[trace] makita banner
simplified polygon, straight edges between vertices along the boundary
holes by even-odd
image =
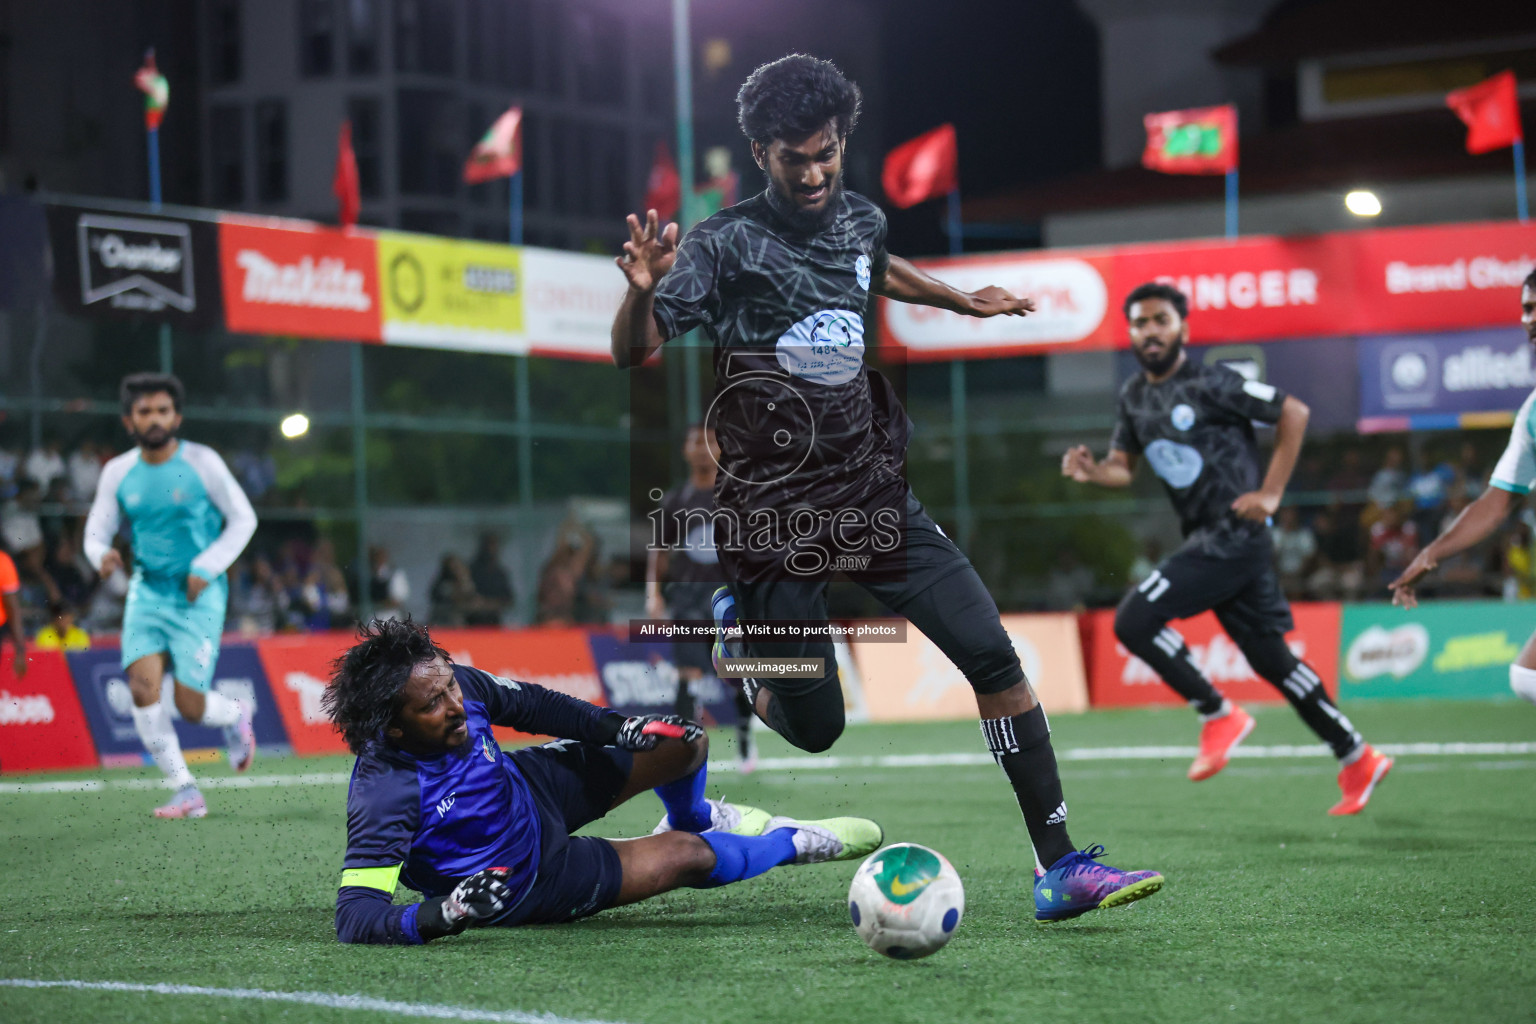
[[[128,214],[63,205],[47,205],[55,297],[65,310],[96,316],[147,318],[180,326],[205,329],[218,326],[221,319],[216,223],[205,220],[193,220],[158,214]]]
[[[377,342],[383,334],[376,237],[371,234],[292,221],[226,218],[219,226],[219,260],[226,304],[226,327],[234,333]]]
[[[1536,225],[1501,223],[1346,232],[1291,238],[1269,237],[987,255],[915,261],[924,270],[967,291],[993,284],[1036,299],[1037,311],[1029,316],[978,319],[882,299],[880,310],[887,338],[906,347],[910,359],[978,358],[1066,350],[1122,348],[1128,345],[1121,306],[1125,295],[1144,282],[1172,283],[1189,297],[1192,343],[1206,344],[1484,328],[1519,323],[1519,283],[1536,265]]]
[[[1513,414],[1536,386],[1536,362],[1524,331],[1517,326],[1492,330],[1361,339],[1357,346],[1360,388],[1360,430],[1368,431],[1458,427],[1463,414],[1492,413]]]

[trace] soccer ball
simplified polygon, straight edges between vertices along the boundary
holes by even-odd
[[[859,937],[875,951],[896,959],[908,960],[927,957],[948,943],[963,916],[965,900],[961,880],[949,862],[938,852],[917,844],[903,843],[884,847],[867,858],[856,871],[849,891],[849,912]]]

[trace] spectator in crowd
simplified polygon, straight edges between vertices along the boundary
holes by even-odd
[[[617,556],[606,560],[602,555],[600,543],[594,539],[593,554],[587,561],[587,567],[578,584],[575,607],[575,621],[579,624],[603,625],[610,621],[612,610],[612,589],[615,579],[622,580],[628,575],[628,563]]]
[[[46,493],[56,479],[66,478],[67,467],[61,452],[61,446],[57,438],[49,438],[38,448],[29,453],[23,469],[24,475],[37,483],[42,492]]]
[[[1399,446],[1392,446],[1386,453],[1382,467],[1373,475],[1367,489],[1369,501],[1383,510],[1394,506],[1403,495],[1409,479],[1404,468],[1406,459],[1404,449]]]
[[[15,496],[18,482],[18,476],[21,464],[21,456],[15,448],[9,447],[0,447],[0,500],[9,500]]]
[[[1472,597],[1482,595],[1487,587],[1488,550],[1486,544],[1477,544],[1455,555],[1442,559],[1439,563],[1433,594],[1440,597]],[[1453,489],[1449,494],[1444,513],[1435,527],[1434,536],[1443,535],[1470,503],[1464,489]],[[1457,476],[1462,472],[1458,467]]]
[[[246,635],[265,635],[277,631],[279,621],[280,601],[275,573],[269,559],[260,554],[252,558],[242,557],[231,569],[229,575],[229,619],[236,631]]]
[[[1084,607],[1095,586],[1095,575],[1089,567],[1082,565],[1071,548],[1063,546],[1058,548],[1053,566],[1048,576],[1045,590],[1046,604],[1051,611],[1075,610]]]
[[[1313,571],[1308,581],[1308,590],[1315,599],[1356,599],[1360,596],[1364,580],[1363,551],[1360,529],[1351,509],[1336,500],[1333,505],[1314,516],[1312,527],[1317,546]]]
[[[485,531],[481,536],[479,546],[470,567],[473,589],[478,598],[476,606],[466,611],[464,624],[478,626],[500,626],[514,606],[515,594],[510,577],[500,560],[500,536],[492,531]]]
[[[1279,510],[1272,533],[1277,570],[1283,590],[1289,595],[1298,596],[1302,593],[1305,582],[1315,568],[1314,562],[1318,551],[1317,539],[1312,530],[1301,521],[1299,510],[1296,506],[1286,506]]]
[[[12,643],[13,665],[13,674],[18,680],[25,676],[27,668],[25,635],[23,630],[21,610],[18,598],[21,587],[16,565],[7,552],[0,548],[0,627],[5,627]],[[0,634],[1,642],[5,634]]]
[[[1161,544],[1156,538],[1146,538],[1141,551],[1132,562],[1127,572],[1128,579],[1131,585],[1138,585],[1148,577],[1162,560],[1163,553]]]
[[[72,498],[77,502],[89,503],[95,494],[103,466],[101,451],[93,441],[84,440],[69,457],[67,463],[67,477]]]
[[[242,488],[253,501],[266,496],[276,484],[277,475],[275,461],[270,454],[242,449],[234,453],[230,461],[231,468]]]
[[[1465,486],[1468,500],[1475,500],[1482,492],[1487,485],[1484,469],[1475,444],[1471,441],[1464,441],[1460,448],[1457,466],[1461,473]]]
[[[569,516],[562,524],[556,538],[555,549],[541,571],[538,588],[536,622],[541,624],[570,625],[576,622],[578,592],[592,562],[596,547],[596,538],[588,528]]]
[[[1370,568],[1370,578],[1384,587],[1404,571],[1419,550],[1418,531],[1410,516],[1412,504],[1404,499],[1384,509],[1381,516],[1370,528],[1370,544],[1367,557]]]
[[[1533,557],[1531,526],[1523,520],[1517,520],[1508,532],[1503,549],[1503,577],[1502,595],[1505,601],[1528,600],[1536,593],[1536,561]]]
[[[49,610],[51,622],[35,635],[34,644],[38,650],[71,652],[87,650],[91,647],[91,636],[75,622],[75,608],[65,601],[55,601],[50,604]]]
[[[392,564],[387,548],[382,545],[375,545],[369,548],[370,575],[369,580],[369,590],[374,618],[395,619],[405,617],[405,604],[411,594],[406,572]]]
[[[54,583],[59,595],[58,602],[67,605],[74,615],[74,609],[86,606],[96,582],[96,573],[85,558],[72,528],[66,528],[49,548],[50,556],[46,564],[46,571]]]
[[[429,618],[431,624],[444,626],[483,625],[484,612],[471,570],[459,556],[449,553],[443,556],[438,572],[431,585],[429,596],[430,603]],[[475,616],[477,621],[471,622],[471,616]]]
[[[320,539],[315,546],[309,569],[305,575],[300,590],[305,627],[310,630],[323,631],[348,625],[348,615],[351,602],[346,580],[336,562],[333,543],[328,539]],[[382,610],[376,607],[375,614],[381,617],[397,617],[397,615],[384,615]]]
[[[17,566],[23,580],[37,585],[45,591],[48,600],[57,599],[58,595],[52,580],[47,574],[46,565],[45,536],[38,511],[43,493],[35,480],[26,479],[21,482],[16,498],[0,509],[0,533]]]
[[[1355,448],[1348,448],[1343,452],[1339,467],[1329,478],[1327,486],[1328,490],[1339,496],[1350,495],[1346,500],[1352,503],[1356,500],[1351,496],[1356,492],[1367,490],[1372,479],[1365,471],[1360,451]]]

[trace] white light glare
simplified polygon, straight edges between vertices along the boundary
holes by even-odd
[[[1367,190],[1355,190],[1348,193],[1345,198],[1345,206],[1352,214],[1362,217],[1376,217],[1382,212],[1382,206],[1380,200],[1374,192]]]
[[[284,437],[290,439],[295,439],[306,434],[310,427],[309,417],[301,413],[294,413],[281,420],[280,429]]]

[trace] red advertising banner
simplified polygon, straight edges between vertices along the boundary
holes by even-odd
[[[226,326],[231,332],[359,341],[379,341],[383,333],[375,236],[296,221],[226,218],[219,225],[220,274],[224,293]]]
[[[1050,351],[1122,348],[1128,344],[1121,304],[1128,291],[1149,280],[1174,284],[1191,299],[1191,339],[1197,344],[1481,328],[1517,324],[1520,282],[1536,265],[1536,224],[1488,223],[1343,232],[1291,238],[1260,236],[1233,241],[1213,240],[1081,250],[1055,250],[916,261],[925,270],[968,291],[991,284],[1036,297],[1038,311],[1028,316],[979,319],[880,299],[884,336],[905,348],[912,360],[997,357]]]
[[[57,652],[30,652],[26,676],[18,681],[11,672],[15,648],[8,645],[0,659],[0,774],[97,767],[97,752],[64,656]]]
[[[1081,617],[1091,705],[1097,707],[1152,705],[1184,706],[1186,702],[1160,679],[1143,661],[1130,655],[1118,642],[1113,633],[1114,609],[1089,612]],[[1198,666],[1221,692],[1238,703],[1278,702],[1284,699],[1279,690],[1255,674],[1234,642],[1224,633],[1212,612],[1173,624],[1184,637]],[[1329,695],[1337,696],[1341,606],[1335,602],[1293,604],[1297,628],[1286,638],[1293,652],[1317,670]]]
[[[348,753],[348,748],[324,712],[321,702],[329,677],[331,664],[353,641],[352,633],[338,632],[274,637],[256,641],[256,649],[284,723],[295,756],[310,756]]]

